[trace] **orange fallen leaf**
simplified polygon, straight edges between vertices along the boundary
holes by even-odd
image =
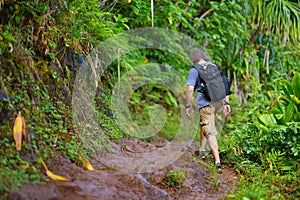
[[[59,175],[57,175],[51,172],[48,168],[44,162],[42,158],[40,158],[40,160],[46,171],[47,176],[54,180],[61,181],[71,182],[72,180]]]
[[[13,133],[17,151],[20,151],[22,147],[22,139],[23,129],[25,126],[26,125],[22,123],[25,123],[24,118],[21,114],[21,112],[19,112],[17,117],[16,118],[14,122]]]

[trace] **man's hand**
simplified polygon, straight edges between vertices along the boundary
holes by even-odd
[[[225,98],[225,102],[223,103],[225,103],[224,108],[224,112],[225,116],[229,115],[231,113],[231,109],[229,103],[229,97],[228,94]]]
[[[191,108],[186,108],[186,114],[189,118],[190,116],[190,114]]]
[[[225,116],[229,115],[231,112],[231,110],[230,105],[226,104],[225,106],[224,104],[224,112]]]

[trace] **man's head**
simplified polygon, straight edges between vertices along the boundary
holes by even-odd
[[[193,64],[197,64],[200,60],[209,61],[210,61],[210,57],[203,51],[198,49],[193,50],[190,54],[190,58],[193,63]]]

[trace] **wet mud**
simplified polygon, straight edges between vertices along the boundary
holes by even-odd
[[[199,158],[194,157],[195,146],[194,142],[181,157],[169,165],[159,170],[147,173],[131,173],[123,171],[115,170],[104,165],[99,161],[92,162],[92,166],[99,171],[95,172],[86,170],[79,166],[73,163],[66,157],[60,156],[49,164],[49,168],[53,172],[71,179],[71,182],[66,182],[49,180],[49,182],[42,184],[28,184],[24,185],[18,189],[9,193],[8,199],[13,200],[106,200],[129,199],[133,200],[138,199],[153,200],[168,199],[183,199],[190,200],[194,199],[205,200],[224,199],[229,192],[234,189],[238,181],[238,175],[233,169],[225,165],[222,166],[222,172],[213,173],[197,161]],[[119,148],[120,151],[141,152],[152,151],[164,145],[151,144],[132,139],[122,141],[123,146]],[[181,187],[168,187],[165,183],[166,176],[172,170],[185,172]],[[212,162],[212,158],[206,158],[204,161],[208,163]]]

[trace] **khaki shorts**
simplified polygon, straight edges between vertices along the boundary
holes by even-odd
[[[212,106],[211,104],[200,109],[200,118],[201,134],[203,134],[206,138],[217,135],[217,131],[215,123],[216,117],[216,112],[220,110],[222,106],[217,105]]]

